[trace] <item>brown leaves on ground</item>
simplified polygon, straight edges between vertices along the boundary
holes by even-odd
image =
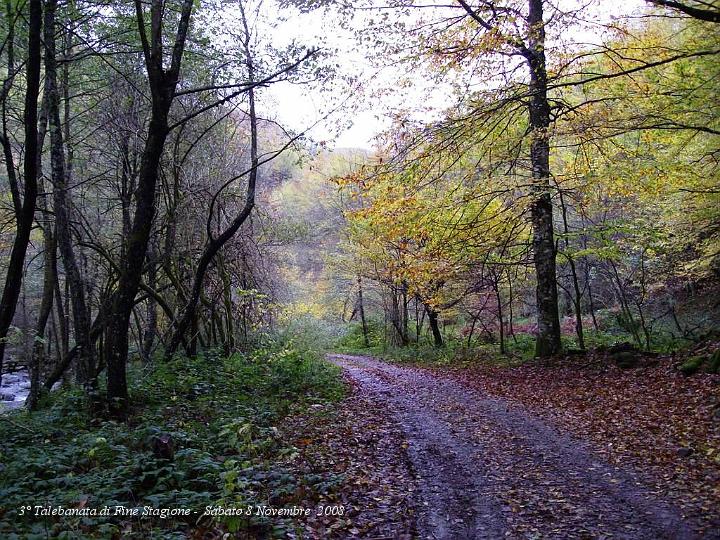
[[[720,375],[701,374],[688,378],[679,373],[671,358],[662,358],[639,369],[621,370],[610,364],[602,354],[596,353],[580,360],[567,358],[550,364],[529,363],[513,368],[479,366],[450,372],[435,370],[437,374],[448,376],[485,393],[520,403],[524,407],[574,435],[591,443],[596,451],[610,462],[629,465],[641,471],[648,485],[676,501],[686,515],[704,520],[708,528],[718,528],[720,522]]]
[[[350,381],[350,396],[340,403],[329,406],[314,405],[307,413],[285,428],[284,438],[293,444],[298,450],[291,467],[304,477],[320,476],[336,478],[340,481],[324,493],[315,486],[300,504],[304,507],[313,509],[310,516],[301,518],[302,538],[366,538],[381,539],[412,538],[415,529],[416,500],[415,495],[417,488],[405,450],[407,444],[397,424],[390,419],[385,407],[360,395]],[[342,507],[342,515],[334,515],[333,507]],[[331,515],[318,515],[324,507]]]

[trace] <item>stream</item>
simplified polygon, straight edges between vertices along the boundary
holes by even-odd
[[[27,370],[23,369],[10,373],[4,373],[2,376],[2,383],[0,386],[0,413],[10,410],[22,408],[30,392],[30,376]]]

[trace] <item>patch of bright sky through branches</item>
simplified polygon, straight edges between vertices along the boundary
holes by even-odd
[[[280,48],[293,43],[310,47],[319,47],[329,54],[322,59],[336,70],[338,76],[321,85],[279,82],[264,92],[259,106],[262,114],[297,132],[307,130],[311,138],[339,148],[371,148],[375,137],[391,126],[393,117],[400,113],[417,120],[430,120],[438,117],[441,111],[457,102],[457,84],[438,82],[418,64],[410,71],[389,62],[390,58],[381,56],[376,46],[358,41],[358,36],[366,35],[370,20],[379,21],[385,11],[389,12],[384,20],[392,22],[394,17],[404,17],[409,29],[422,18],[439,14],[448,7],[433,8],[428,1],[426,11],[419,9],[410,18],[393,10],[385,10],[382,2],[365,2],[369,9],[360,10],[347,24],[341,24],[340,17],[334,10],[320,9],[304,13],[292,7],[280,7],[274,1],[266,0],[250,16],[258,42],[270,38],[274,47]],[[582,22],[568,26],[560,35],[549,34],[549,43],[581,44],[586,48],[602,42],[606,24],[616,18],[637,13],[645,3],[641,0],[601,1],[590,1]],[[564,11],[576,10],[581,4],[578,0],[560,0],[552,3]]]

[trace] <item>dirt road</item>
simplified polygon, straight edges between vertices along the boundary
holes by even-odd
[[[583,443],[564,434],[521,409],[420,369],[392,365],[367,357],[334,355],[329,358],[346,371],[367,396],[387,406],[388,414],[401,426],[420,489],[418,529],[423,538],[460,539],[539,538],[694,539],[693,527],[684,521],[676,508],[643,486],[632,470],[621,470],[604,462]]]

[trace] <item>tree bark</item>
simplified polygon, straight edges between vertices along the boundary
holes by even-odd
[[[43,259],[43,286],[40,306],[36,326],[32,353],[29,366],[31,387],[26,403],[28,410],[36,410],[41,392],[41,373],[45,358],[50,356],[49,349],[46,357],[45,336],[48,321],[52,312],[55,286],[57,279],[57,256],[56,235],[53,230],[54,224],[48,206],[43,179],[42,164],[42,155],[47,125],[47,93],[43,99],[39,122],[38,145],[38,197],[40,202],[43,219],[43,242],[44,246]]]
[[[536,296],[538,332],[535,353],[537,357],[546,357],[558,353],[561,349],[556,272],[556,251],[554,239],[553,210],[550,189],[549,142],[550,110],[547,94],[547,77],[545,53],[545,34],[543,16],[543,0],[529,0],[529,11],[528,22],[530,35],[527,48],[522,50],[530,70],[530,93],[529,116],[531,131],[531,147],[530,152],[533,182],[533,200],[531,208],[531,218],[533,233],[533,255],[537,281]]]
[[[359,313],[361,321],[364,343],[365,347],[370,347],[370,344],[368,332],[368,328],[365,314],[363,294],[362,279],[359,274],[357,278],[358,290],[358,305]]]
[[[390,312],[389,317],[392,328],[391,338],[390,342],[392,346],[398,346],[403,347],[408,346],[407,335],[403,328],[402,301],[402,294],[399,288],[394,285],[389,285],[390,301]]]
[[[545,29],[543,17],[543,0],[528,0],[528,34],[527,45],[520,39],[505,38],[504,42],[512,46],[525,60],[530,71],[529,100],[529,118],[531,141],[530,154],[533,180],[532,201],[530,209],[533,234],[533,257],[537,280],[536,294],[538,335],[536,343],[536,356],[545,357],[558,353],[561,349],[556,272],[556,251],[554,242],[553,211],[550,189],[549,143],[550,107],[547,95],[548,87],[545,51]],[[497,32],[496,28],[473,10],[465,0],[457,0],[469,15],[488,32]]]
[[[506,354],[504,321],[503,304],[500,289],[500,272],[497,272],[494,276],[492,281],[497,303],[497,316],[499,328],[499,338],[500,354]]]
[[[158,312],[157,307],[157,301],[151,297],[147,299],[146,316],[146,328],[143,336],[142,353],[144,361],[149,361],[151,356],[157,333]],[[157,252],[151,248],[148,255],[149,261],[147,283],[151,289],[155,289],[157,282],[157,271],[158,267]]]
[[[428,322],[430,326],[433,336],[434,344],[435,347],[443,347],[444,345],[442,334],[439,327],[438,320],[438,313],[428,304],[424,304],[428,317]]]
[[[564,197],[560,191],[560,199],[564,233],[565,233],[564,241],[566,253],[565,255],[568,261],[570,267],[574,293],[574,295],[571,299],[574,308],[574,312],[576,320],[576,333],[578,337],[578,345],[581,350],[585,350],[584,333],[582,319],[582,291],[580,287],[577,270],[574,258],[569,252],[570,245],[568,236],[569,232],[569,228],[567,214],[567,208],[564,202]]]

